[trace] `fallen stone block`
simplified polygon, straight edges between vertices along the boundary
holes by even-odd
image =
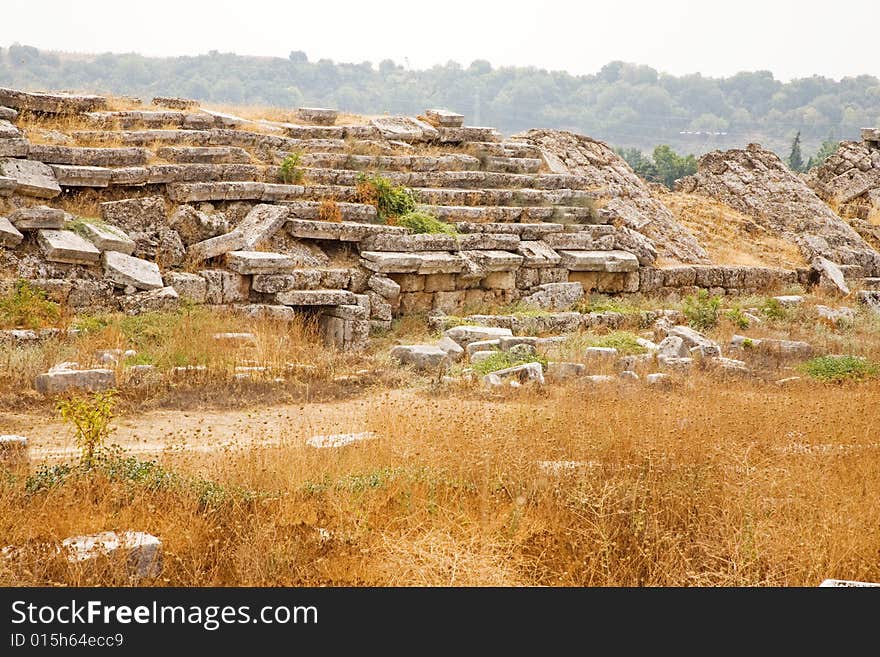
[[[703,347],[711,351],[717,349],[717,353],[720,355],[720,346],[716,343],[700,333],[686,326],[680,325],[672,326],[668,331],[668,335],[681,338],[685,346],[689,350],[694,347]]]
[[[0,88],[0,105],[18,110],[24,110],[41,113],[60,114],[74,114],[106,109],[107,103],[106,98],[94,95],[88,95],[57,93],[29,92],[6,88]]]
[[[165,107],[180,110],[184,110],[197,108],[200,104],[197,100],[175,97],[165,97],[157,96],[152,99],[151,103],[155,106]]]
[[[469,357],[475,353],[481,351],[495,351],[500,349],[500,341],[497,339],[490,339],[486,340],[477,340],[466,345],[465,350]]]
[[[59,230],[63,228],[68,215],[62,210],[41,205],[30,207],[20,208],[10,213],[9,218],[12,224],[21,230],[31,230],[46,229]]]
[[[76,536],[64,539],[61,544],[69,562],[84,564],[106,558],[124,560],[130,577],[138,579],[159,577],[162,572],[163,563],[162,556],[162,543],[156,536],[144,532],[128,531],[120,533],[108,531],[89,535]]]
[[[463,125],[464,115],[443,109],[428,109],[425,113],[427,122],[436,127],[442,127],[457,128]]]
[[[170,225],[180,236],[183,244],[187,246],[210,239],[229,232],[229,223],[223,215],[210,215],[200,211],[188,205],[181,205],[169,221]]]
[[[9,220],[7,217],[0,217],[0,246],[8,248],[14,248],[22,242],[23,236]]]
[[[367,283],[370,289],[374,291],[386,299],[391,300],[395,300],[399,297],[401,290],[401,286],[393,280],[385,276],[378,274],[373,274],[368,278]]]
[[[104,391],[115,387],[116,382],[115,370],[105,369],[75,370],[71,369],[54,369],[49,372],[38,375],[35,380],[35,389],[45,395],[52,395],[74,389],[80,389],[95,392]]]
[[[509,379],[513,379],[521,383],[536,383],[543,385],[545,382],[542,365],[537,362],[523,364],[493,372],[482,378],[485,382],[487,377],[494,376],[501,380]]]
[[[192,262],[198,262],[233,251],[253,250],[256,246],[272,237],[288,219],[289,209],[283,206],[262,204],[254,207],[240,224],[231,232],[191,245],[187,251],[187,257]]]
[[[804,301],[804,297],[800,295],[781,295],[772,297],[776,301],[783,306],[788,307],[792,307],[802,305]]]
[[[120,297],[119,302],[121,308],[127,315],[135,315],[147,312],[170,312],[175,310],[179,307],[180,299],[176,290],[169,286]]]
[[[61,193],[61,189],[51,168],[47,165],[40,162],[30,160],[6,158],[0,158],[0,175],[15,179],[15,193],[40,198],[53,198]]]
[[[653,373],[646,376],[646,381],[648,385],[661,385],[670,382],[670,375],[665,373]]]
[[[84,232],[86,237],[99,249],[103,251],[110,251],[119,252],[127,255],[131,255],[135,248],[135,243],[122,229],[108,224],[100,223],[93,223],[83,220],[80,224],[82,232]]]
[[[850,295],[850,290],[845,280],[844,275],[839,266],[824,257],[819,257],[812,263],[811,268],[817,277],[819,286],[826,290],[838,293],[844,296]]]
[[[68,165],[52,164],[49,165],[55,176],[56,181],[60,186],[67,187],[105,187],[109,186],[111,178],[111,169],[101,167]]]
[[[256,336],[254,333],[246,332],[223,332],[213,334],[212,340],[239,345],[250,345],[256,343]]]
[[[586,366],[580,363],[564,362],[549,362],[545,373],[548,378],[552,380],[565,380],[586,375]]]
[[[121,287],[130,286],[142,290],[150,290],[164,287],[162,277],[158,266],[154,263],[119,252],[107,250],[104,254],[104,274],[106,279]]]
[[[196,274],[184,272],[167,272],[164,277],[164,282],[175,289],[180,298],[198,304],[204,304],[206,301],[207,289],[207,283],[203,277]]]
[[[379,131],[384,138],[407,143],[411,143],[437,140],[441,137],[439,131],[429,124],[414,118],[403,116],[389,116],[373,119],[370,124]]]
[[[472,342],[480,340],[492,340],[507,336],[512,336],[512,331],[508,328],[481,326],[462,325],[447,329],[444,334],[464,348]]]
[[[549,283],[537,286],[531,294],[522,298],[521,303],[534,308],[547,310],[560,311],[570,307],[584,296],[584,289],[580,283]]]
[[[313,436],[306,440],[306,444],[319,449],[324,448],[337,448],[364,441],[377,439],[378,435],[374,432],[368,431],[363,432],[342,434],[320,435]]]
[[[402,365],[408,365],[419,371],[432,370],[440,367],[446,364],[449,360],[447,351],[438,346],[432,345],[399,345],[392,348],[390,356]]]
[[[439,340],[436,346],[445,351],[450,361],[455,362],[459,361],[463,356],[465,352],[463,348],[456,342],[447,336],[445,336]]]
[[[517,253],[523,257],[522,267],[527,268],[549,268],[558,266],[561,262],[562,256],[544,242],[533,240],[525,241],[520,242],[517,248]]]
[[[610,363],[616,360],[618,355],[618,351],[616,348],[608,347],[587,347],[583,353],[585,359],[595,362],[605,362]]]
[[[297,109],[297,118],[302,121],[318,125],[329,126],[335,124],[338,116],[338,111],[333,109],[310,107],[302,107]]]
[[[89,265],[98,263],[100,259],[100,251],[90,242],[73,232],[66,230],[39,230],[37,234],[37,240],[46,259],[54,262]]]

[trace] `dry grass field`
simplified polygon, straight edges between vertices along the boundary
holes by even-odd
[[[140,584],[185,586],[258,585],[813,586],[828,577],[880,581],[880,391],[875,378],[829,383],[804,376],[797,363],[763,362],[766,376],[745,378],[700,370],[660,388],[637,383],[596,386],[580,381],[491,392],[476,384],[448,384],[389,364],[388,346],[425,337],[424,318],[408,317],[361,355],[343,355],[324,349],[307,322],[277,325],[187,308],[179,314],[61,319],[82,331],[78,337],[48,340],[31,347],[0,345],[0,433],[19,433],[30,437],[31,464],[0,470],[0,544],[18,547],[0,560],[0,585],[128,584],[125,563],[71,564],[46,548],[71,535],[130,529],[152,533],[163,541],[164,568],[160,577]],[[62,360],[89,362],[100,349],[136,349],[138,362],[156,365],[157,379],[136,385],[122,377],[108,444],[119,444],[88,468],[80,466],[70,426],[60,418],[52,402],[29,390],[33,375]],[[812,310],[825,298],[813,297],[792,311],[775,308],[749,335],[807,339],[823,353],[850,353],[878,359],[877,319],[862,310],[850,323],[834,325],[817,321]],[[373,431],[376,438],[337,448],[317,449],[306,442],[311,435]],[[257,342],[236,346],[205,338],[216,331],[255,332]],[[724,318],[708,335],[723,343],[739,328]],[[236,368],[259,365],[268,368],[247,381],[236,378]],[[207,369],[177,376],[173,367],[201,365]],[[794,374],[802,378],[782,387],[773,381]],[[758,298],[738,300],[745,306],[769,303]]]

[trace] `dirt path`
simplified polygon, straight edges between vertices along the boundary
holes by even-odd
[[[110,440],[132,453],[155,454],[166,452],[210,452],[276,445],[303,440],[315,434],[347,433],[365,431],[369,412],[382,402],[412,399],[416,393],[412,390],[395,390],[358,399],[321,403],[309,403],[234,410],[153,411],[119,418],[115,421],[116,430]],[[32,415],[0,412],[0,433],[18,433],[28,438],[31,458],[38,461],[68,458],[76,453],[70,428],[53,417],[48,418]]]

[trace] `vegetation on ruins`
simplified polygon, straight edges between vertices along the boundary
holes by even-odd
[[[116,391],[98,392],[91,396],[74,396],[59,400],[56,406],[61,418],[73,426],[75,443],[80,450],[80,464],[87,469],[91,468],[103,450],[107,439],[112,432],[111,424],[114,417],[114,408],[117,402]]]
[[[519,355],[515,352],[498,350],[493,352],[490,356],[480,362],[471,364],[471,368],[478,374],[483,375],[500,370],[527,363],[536,362],[540,363],[545,370],[547,366],[547,359],[540,354],[531,356]]]
[[[304,172],[301,166],[303,151],[294,151],[287,155],[282,161],[278,173],[280,182],[287,184],[301,184],[304,178]]]
[[[802,371],[813,378],[824,381],[838,382],[846,380],[858,380],[877,376],[880,372],[880,365],[863,357],[847,355],[827,355],[813,358],[802,365]]]
[[[457,234],[457,230],[454,225],[442,221],[427,212],[413,211],[402,215],[396,219],[395,224],[404,227],[411,229],[415,234],[448,234],[453,235]]]
[[[658,145],[650,156],[646,156],[639,150],[635,148],[629,148],[617,149],[618,154],[625,159],[633,169],[635,173],[647,181],[663,184],[668,188],[672,189],[676,180],[697,172],[697,161],[694,155],[680,156],[669,145]]]
[[[357,176],[356,193],[359,202],[370,204],[376,207],[379,220],[384,223],[393,223],[400,217],[416,210],[416,199],[414,191],[403,186],[394,184],[390,179],[379,174],[370,174],[362,172]]]
[[[7,294],[0,296],[0,329],[37,329],[45,327],[56,326],[62,315],[61,307],[55,302],[48,300],[44,291],[36,289],[24,280],[18,280]]]
[[[332,199],[326,198],[321,200],[318,212],[318,220],[337,223],[343,221],[343,215],[338,203]]]
[[[433,105],[463,110],[474,125],[495,125],[508,134],[540,125],[580,132],[620,146],[649,150],[659,143],[669,144],[675,151],[697,153],[740,146],[747,141],[758,141],[784,158],[798,129],[807,153],[814,152],[825,139],[857,139],[859,128],[880,124],[880,80],[871,74],[834,80],[821,75],[781,82],[768,71],[743,72],[723,79],[696,74],[673,76],[646,66],[614,61],[590,76],[522,67],[494,67],[481,59],[464,66],[454,62],[424,70],[411,70],[388,59],[379,63],[337,63],[327,59],[310,61],[304,52],[293,52],[288,59],[242,56],[214,51],[195,57],[154,58],[134,54],[68,55],[16,44],[0,50],[0,80],[6,86],[40,89],[76,89],[138,95],[147,98],[157,95],[181,96],[214,103],[266,105],[291,108],[304,105],[335,107],[366,114],[397,113],[415,115]]]
[[[682,304],[682,311],[691,326],[698,331],[704,331],[709,330],[717,326],[721,311],[721,299],[717,296],[711,296],[707,290],[701,289],[695,294],[689,295],[684,298]]]
[[[802,155],[801,148],[801,134],[798,130],[792,142],[791,149],[787,158],[786,163],[791,170],[795,172],[802,172],[806,170],[805,162]]]

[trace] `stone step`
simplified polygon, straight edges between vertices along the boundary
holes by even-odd
[[[21,232],[12,224],[8,218],[0,216],[0,246],[8,248],[14,248],[22,242],[23,236]]]
[[[507,157],[514,158],[528,158],[541,159],[541,150],[537,147],[530,144],[509,141],[505,142],[480,142],[471,142],[466,145],[466,151],[478,157],[485,156]]]
[[[434,156],[418,155],[354,155],[343,153],[310,153],[303,156],[301,163],[305,168],[365,171],[385,171],[414,172],[479,170],[481,161],[476,157],[462,154],[454,154]]]
[[[11,177],[0,175],[0,197],[11,196],[15,191],[17,184],[15,179]]]
[[[381,235],[396,234],[405,235],[410,233],[407,228],[377,224],[354,222],[333,222],[309,220],[296,218],[287,221],[287,228],[290,235],[300,239],[314,239],[355,242],[360,241],[372,235]]]
[[[580,228],[580,226],[567,226],[556,223],[478,223],[463,222],[455,224],[459,233],[479,233],[502,234],[508,233],[517,235],[523,240],[540,240],[549,234],[560,232],[570,229]]]
[[[62,229],[65,223],[70,217],[67,213],[62,210],[41,205],[37,206],[20,208],[10,213],[8,217],[11,223],[19,230]]]
[[[6,138],[0,139],[0,157],[27,157],[30,148],[30,144],[27,139],[21,137],[17,138]]]
[[[18,117],[19,113],[15,110],[11,108],[0,105],[0,119],[8,121],[15,121]]]
[[[57,114],[74,114],[104,109],[107,105],[107,99],[100,96],[57,93],[27,92],[5,88],[0,88],[0,105],[18,110],[25,110],[35,112]]]
[[[212,115],[196,112],[189,112],[170,110],[128,110],[124,111],[89,112],[84,116],[89,123],[97,126],[127,129],[139,127],[166,127],[170,126],[188,129],[207,129],[215,126],[215,119]]]
[[[310,268],[301,269],[292,269],[284,273],[275,273],[271,274],[259,273],[253,275],[251,287],[254,291],[266,294],[274,294],[296,290],[343,289],[348,287],[352,278],[352,270],[347,268]]]
[[[365,223],[377,223],[377,214],[375,206],[367,204],[343,202],[334,203],[340,214],[343,221]],[[322,211],[326,211],[326,205],[319,201],[287,201],[281,203],[290,208],[291,216],[297,219],[310,220],[321,220]],[[327,220],[322,220],[325,224]]]
[[[239,147],[228,146],[194,147],[164,146],[157,149],[156,153],[160,158],[172,163],[181,164],[236,164],[249,163],[251,159],[250,154],[245,150]]]
[[[499,234],[477,233],[458,235],[434,234],[385,234],[379,233],[364,238],[359,245],[361,249],[367,251],[406,252],[429,251],[495,250],[516,250],[519,246],[520,240],[518,235],[512,234]]]
[[[140,290],[148,290],[159,289],[163,287],[163,280],[158,265],[152,262],[119,252],[107,250],[104,254],[104,269],[105,279],[121,287],[130,286]]]
[[[297,118],[302,121],[318,125],[329,126],[335,124],[339,114],[338,110],[326,108],[308,107],[301,107],[297,109]]]
[[[612,250],[593,251],[573,250],[562,250],[558,252],[562,257],[561,266],[571,271],[584,272],[599,272],[618,273],[633,272],[638,270],[639,266],[636,256],[628,252]]]
[[[541,170],[544,165],[543,160],[538,158],[532,158],[501,156],[486,156],[481,161],[481,169],[485,171],[504,173],[525,174],[536,174]]]
[[[502,142],[502,136],[495,128],[489,127],[463,126],[461,127],[440,127],[436,129],[439,134],[437,141],[442,144],[447,143],[457,144],[471,142]]]
[[[294,139],[351,139],[360,140],[377,139],[381,136],[378,131],[371,126],[335,126],[281,124],[287,136]]]
[[[484,223],[510,223],[555,222],[569,224],[593,224],[604,223],[610,219],[598,216],[590,207],[564,206],[534,206],[530,207],[514,206],[466,206],[444,205],[422,205],[421,209],[435,216],[443,221],[457,223],[465,222]]]
[[[383,252],[361,251],[362,265],[372,271],[381,273],[446,274],[459,274],[465,269],[467,262],[458,254],[454,254],[444,251],[398,252]]]
[[[151,152],[144,148],[99,148],[63,146],[44,144],[31,144],[28,154],[28,159],[40,161],[46,163],[85,166],[114,167],[122,167],[146,164]]]
[[[278,253],[255,251],[231,251],[226,254],[226,266],[231,270],[243,275],[266,274],[282,274],[296,268],[300,263],[292,256]]]
[[[516,189],[525,188],[543,190],[571,189],[575,190],[588,189],[595,186],[592,180],[586,177],[567,174],[539,174],[533,175],[487,171],[441,171],[390,171],[382,174],[395,184],[413,188],[427,187],[432,188],[494,189]],[[338,185],[356,185],[361,172],[328,168],[303,168],[304,174],[309,181],[319,184]]]
[[[419,202],[428,205],[455,206],[509,206],[513,207],[583,205],[585,210],[598,199],[600,194],[592,191],[565,189],[532,189],[528,188],[512,189],[465,189],[443,188],[414,188]]]
[[[111,169],[103,167],[70,165],[53,164],[48,166],[50,166],[59,185],[65,187],[91,187],[100,188],[107,187],[111,181]]]
[[[110,184],[116,186],[133,186],[149,184],[197,183],[204,183],[234,181],[241,182],[262,180],[265,172],[265,167],[249,164],[156,164],[143,167],[128,167],[111,170]]]
[[[0,140],[14,139],[18,139],[22,138],[22,134],[18,128],[7,120],[0,118]]]
[[[288,306],[328,306],[351,305],[355,305],[357,300],[354,294],[348,290],[336,289],[315,289],[313,290],[291,290],[284,292],[280,292],[275,295],[276,303]]]

